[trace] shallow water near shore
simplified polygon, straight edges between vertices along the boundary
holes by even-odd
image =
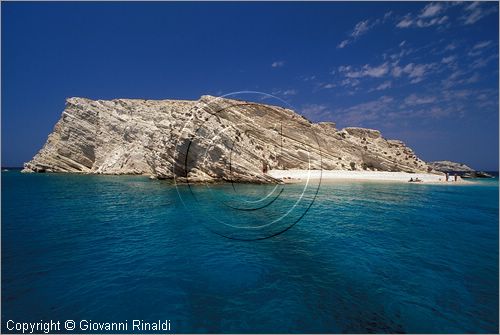
[[[299,219],[291,228],[276,236],[258,241],[236,241],[217,235],[206,222],[215,217],[227,222],[230,215],[214,203],[225,201],[228,185],[216,185],[209,190],[199,186],[177,188],[170,183],[137,176],[87,176],[55,174],[23,174],[13,170],[2,173],[2,328],[5,333],[7,320],[22,322],[45,320],[91,320],[97,322],[122,322],[137,319],[151,322],[170,320],[172,333],[224,332],[229,333],[367,333],[371,332],[452,333],[498,333],[498,179],[480,181],[472,185],[422,185],[351,181],[321,185],[317,193],[306,194],[305,204],[299,204],[289,222],[281,222],[285,227]],[[301,185],[285,185],[282,198],[263,210],[242,217],[242,221],[264,220],[290,206]],[[238,185],[235,190],[242,200],[250,202],[270,192],[272,185]],[[196,194],[197,207],[188,201],[191,190]],[[213,203],[202,200],[207,193]]]

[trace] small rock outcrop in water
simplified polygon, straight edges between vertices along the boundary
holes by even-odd
[[[481,171],[477,171],[468,166],[464,164],[450,161],[437,161],[433,162],[426,163],[434,170],[446,173],[452,173],[460,175],[463,178],[493,178],[493,176],[485,172]]]
[[[228,180],[244,182],[274,182],[274,179],[262,172],[270,169],[378,170],[383,171],[428,172],[431,168],[401,141],[384,139],[378,130],[359,128],[336,129],[335,123],[327,122],[313,123],[289,109],[245,101],[218,98],[210,96],[202,96],[198,101],[118,99],[109,101],[80,98],[68,98],[64,112],[45,144],[32,160],[24,165],[24,172],[62,172],[104,174],[142,174],[160,178],[187,178],[191,181]]]

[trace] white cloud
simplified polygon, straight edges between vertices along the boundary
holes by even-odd
[[[433,17],[440,13],[443,8],[443,6],[439,3],[431,3],[424,7],[419,16],[419,17],[424,18]]]
[[[484,57],[477,58],[471,65],[472,70],[473,69],[476,69],[484,67],[491,61],[497,58],[498,58],[498,54],[493,54],[488,57],[484,58]]]
[[[451,51],[456,49],[457,47],[458,46],[454,43],[451,43],[447,45],[444,50],[447,51]]]
[[[392,85],[391,81],[386,81],[384,82],[375,88],[376,91],[384,90],[392,87]]]
[[[441,63],[445,64],[449,64],[455,61],[457,57],[453,55],[452,55],[450,56],[449,56],[442,58]]]
[[[436,63],[422,64],[409,63],[404,66],[394,65],[391,71],[391,75],[396,78],[398,78],[406,74],[410,80],[411,79],[410,83],[416,83],[420,82],[425,79],[430,70],[434,69],[436,67]]]
[[[441,25],[447,21],[448,20],[448,16],[442,16],[444,17],[439,17],[433,18],[429,20],[419,19],[415,22],[416,26],[423,28],[432,26],[437,25]]]
[[[430,109],[431,110],[426,111],[429,116],[433,118],[439,118],[447,116],[449,116],[451,113],[450,109],[444,109],[440,107],[435,106]]]
[[[476,83],[480,81],[481,77],[478,73],[473,71],[476,69],[486,65],[482,63],[484,61],[480,58],[477,63],[472,63],[468,69],[458,69],[453,72],[448,78],[442,80],[442,84],[444,88],[449,88],[461,85],[466,85]],[[499,56],[494,55],[495,58]],[[487,59],[486,63],[489,61]]]
[[[412,94],[405,98],[404,103],[409,106],[412,106],[426,104],[434,103],[437,99],[437,97],[432,96],[420,97],[415,94]]]
[[[455,70],[447,79],[442,80],[442,83],[445,88],[449,88],[454,86],[458,84],[459,81],[457,79],[463,76],[466,73],[462,70],[458,69],[459,70]]]
[[[352,69],[352,66],[348,65],[346,66],[342,65],[338,67],[338,71],[340,72],[344,72],[349,71]]]
[[[498,101],[498,92],[493,92],[496,96],[496,100],[486,94],[486,91],[476,91],[468,89],[450,90],[445,89],[425,94],[411,94],[401,99],[395,99],[389,96],[384,95],[377,99],[361,103],[342,109],[335,111],[336,118],[339,123],[354,126],[363,126],[380,125],[381,121],[387,126],[405,125],[407,121],[411,121],[408,125],[412,125],[413,122],[429,122],[429,119],[438,119],[452,117],[463,117],[467,110],[463,101],[472,101],[475,99],[478,103],[487,102]],[[489,107],[498,108],[497,103]]]
[[[475,50],[477,51],[472,51],[468,52],[468,54],[467,55],[471,57],[481,56],[480,55],[482,54],[482,50]]]
[[[363,20],[365,21],[358,22],[355,26],[351,34],[352,37],[356,37],[355,38],[360,36],[367,32],[370,28],[369,24],[369,20]]]
[[[378,78],[383,76],[388,73],[389,69],[387,62],[376,67],[371,67],[367,65],[366,64],[363,68],[365,74],[370,77],[374,77]]]
[[[475,94],[473,91],[469,90],[447,90],[442,92],[443,101],[455,101],[459,99],[466,99],[470,97],[471,95]]]
[[[329,84],[325,84],[321,87],[327,89],[335,88],[336,86],[336,85],[332,83],[327,83]]]
[[[438,26],[442,25],[448,21],[448,16],[437,16],[445,11],[445,7],[448,7],[440,2],[436,3],[431,3],[425,6],[418,15],[414,15],[411,13],[409,13],[402,18],[396,25],[396,27],[401,28],[406,28],[415,27],[424,28],[434,26]]]
[[[420,82],[424,80],[424,78],[422,77],[416,77],[410,81],[410,83],[415,84]]]
[[[338,111],[339,117],[344,123],[355,126],[356,125],[360,125],[366,122],[375,121],[384,118],[384,115],[392,109],[393,98],[388,96],[382,96],[378,99],[355,105],[345,109]]]
[[[364,20],[357,23],[349,34],[349,37],[346,39],[341,41],[336,47],[341,49],[352,43],[360,37],[365,34],[371,29],[380,23],[384,21],[393,13],[389,12],[384,15],[384,20],[378,19],[374,21],[370,21],[370,19]]]
[[[298,90],[294,89],[288,89],[286,90],[277,90],[272,92],[273,95],[292,96],[295,95],[298,93]]]
[[[387,62],[377,66],[373,67],[367,64],[364,65],[361,69],[357,70],[352,70],[351,66],[344,67],[340,67],[339,70],[341,72],[348,78],[355,78],[370,77],[379,78],[385,75],[389,72],[389,67]]]
[[[480,49],[484,48],[488,46],[493,42],[491,41],[483,41],[481,42],[480,42],[474,45],[473,49]]]
[[[393,67],[392,71],[392,75],[395,77],[400,77],[403,72],[403,70],[400,66],[396,66],[394,67]]]
[[[347,79],[342,80],[340,84],[342,85],[340,86],[347,86],[354,87],[360,84],[360,81],[357,79],[349,78],[345,78]]]
[[[402,43],[407,41],[402,41],[404,42],[400,43],[400,47],[399,52],[390,54],[383,54],[384,59],[390,58],[392,62],[392,66],[396,66],[402,58],[407,56],[415,52],[415,50],[411,48],[405,48],[406,43]]]
[[[471,11],[476,9],[480,6],[480,2],[479,1],[475,1],[473,2],[469,2],[465,9],[466,10]]]
[[[488,15],[493,13],[497,11],[496,5],[492,5],[488,4],[477,1],[467,5],[464,9],[464,15],[460,18],[465,25],[470,25],[475,23]]]
[[[410,27],[413,23],[413,19],[408,15],[402,19],[396,26],[396,27],[401,28],[406,28]]]
[[[316,76],[314,75],[310,76],[306,76],[302,79],[307,82],[308,81],[312,81],[316,79]]]
[[[299,92],[298,91],[294,89],[289,89],[284,91],[281,93],[285,96],[288,96],[295,95]]]
[[[341,41],[338,45],[337,48],[343,48],[349,44],[349,40],[345,40]]]
[[[359,68],[355,68],[349,65],[345,66],[340,66],[338,69],[339,74],[344,76],[345,78],[340,84],[343,86],[349,86],[353,87],[359,85],[361,78],[382,78],[390,75],[394,78],[399,78],[406,76],[412,84],[418,83],[424,80],[429,74],[431,70],[438,69],[438,63],[432,63],[424,64],[409,63],[405,65],[399,65],[399,60],[391,64],[387,62],[381,64],[377,66],[366,64]],[[454,55],[449,57],[443,58],[442,63],[453,61],[455,59]],[[382,86],[380,89],[389,88]],[[386,81],[384,84],[389,85]]]
[[[483,93],[478,96],[477,97],[478,100],[484,100],[482,101],[487,100],[489,99],[489,96],[486,94]]]
[[[284,61],[276,61],[274,62],[270,65],[274,68],[277,68],[282,67],[286,64],[285,63]]]
[[[470,13],[463,16],[462,19],[466,25],[468,25],[473,24],[481,19],[484,15],[481,9],[478,8]]]
[[[484,41],[476,43],[473,47],[472,50],[468,52],[468,55],[472,57],[481,56],[485,48],[487,48],[491,43],[492,45],[492,41]]]
[[[466,84],[470,84],[478,82],[481,78],[479,74],[478,73],[474,73],[474,74],[466,79],[465,79],[464,83]]]
[[[417,83],[422,81],[429,71],[430,70],[434,67],[434,64],[419,64],[409,63],[401,70],[405,73],[406,73],[411,80],[410,82],[413,83]]]

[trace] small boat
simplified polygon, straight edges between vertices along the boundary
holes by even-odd
[[[283,177],[281,180],[284,182],[282,183],[288,184],[297,183],[301,182],[301,179],[299,178]]]

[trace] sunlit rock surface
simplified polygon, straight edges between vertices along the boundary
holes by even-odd
[[[106,174],[143,174],[158,178],[175,178],[180,180],[199,181],[221,180],[243,182],[274,182],[265,172],[271,169],[308,169],[428,172],[431,168],[401,141],[384,139],[379,131],[354,127],[338,130],[333,122],[313,123],[289,109],[257,103],[206,96],[202,96],[198,101],[164,100],[117,99],[111,101],[80,98],[69,98],[63,113],[43,147],[32,160],[24,165],[24,172],[60,172]]]

